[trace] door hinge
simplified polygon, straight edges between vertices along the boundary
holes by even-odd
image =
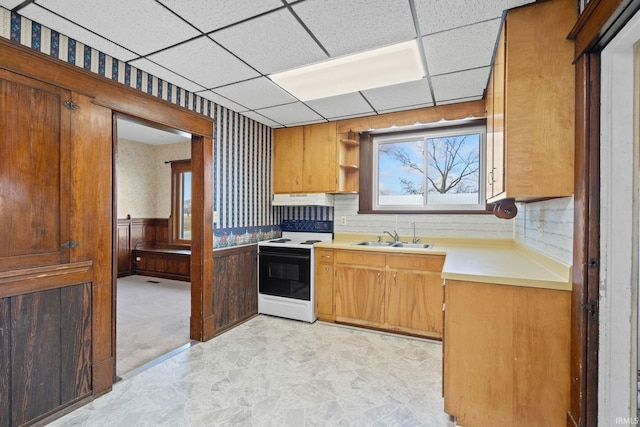
[[[599,268],[599,260],[596,258],[590,258],[588,261],[588,267],[591,268]]]
[[[583,303],[583,307],[587,312],[592,320],[596,319],[598,314],[598,303],[595,299],[590,299],[589,301],[584,304]]]
[[[71,240],[69,241],[67,241],[61,244],[61,247],[69,249],[71,249],[75,248],[79,246],[79,243],[75,241]]]
[[[4,335],[4,329],[2,328],[0,328],[0,337],[3,337]]]
[[[63,103],[63,107],[64,106],[70,110],[76,110],[80,108],[78,104],[77,104],[72,101],[64,101]]]

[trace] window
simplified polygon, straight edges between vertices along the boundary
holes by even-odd
[[[172,230],[172,243],[182,244],[189,244],[191,240],[191,185],[192,177],[190,160],[171,161],[172,175],[172,216],[171,220]]]
[[[371,211],[415,211],[430,212],[473,211],[486,212],[486,204],[484,179],[479,178],[484,176],[485,126],[475,126],[425,130],[391,134],[372,134],[371,160],[372,192]]]

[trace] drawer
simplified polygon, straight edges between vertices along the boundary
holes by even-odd
[[[336,263],[379,267],[385,267],[386,255],[381,253],[375,253],[360,251],[335,251]]]
[[[415,255],[393,254],[388,256],[388,263],[389,267],[399,269],[425,270],[441,272],[443,267],[445,257],[436,255]]]
[[[315,252],[315,256],[316,262],[329,262],[329,263],[333,262],[334,258],[334,251],[330,249],[316,249]]]

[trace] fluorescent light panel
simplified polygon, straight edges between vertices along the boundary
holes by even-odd
[[[271,80],[302,101],[311,100],[418,80],[424,76],[424,71],[416,39],[398,44],[335,59],[270,75]]]

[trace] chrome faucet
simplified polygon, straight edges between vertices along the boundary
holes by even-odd
[[[412,222],[413,230],[413,236],[412,243],[415,244],[419,242],[420,240],[420,238],[416,238],[416,225],[415,221]]]
[[[399,237],[396,231],[394,229],[393,235],[391,232],[387,231],[383,231],[383,233],[385,233],[392,237],[394,241],[394,243],[397,243],[399,241]]]

